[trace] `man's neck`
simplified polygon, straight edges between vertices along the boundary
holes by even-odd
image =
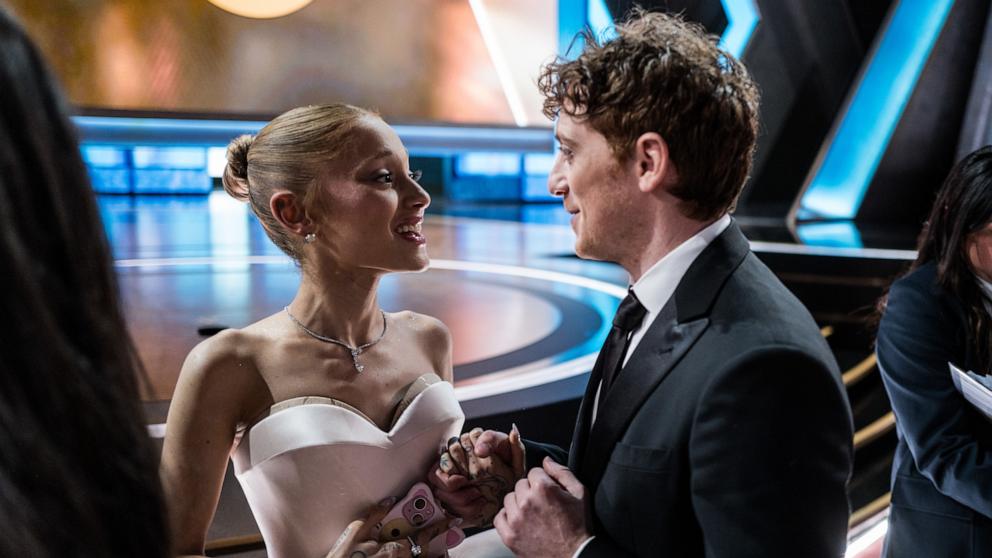
[[[700,221],[686,217],[677,211],[672,214],[660,215],[650,233],[643,238],[640,246],[632,246],[631,254],[627,262],[620,262],[630,276],[630,283],[634,284],[654,265],[686,241],[720,218],[718,217],[704,221]]]

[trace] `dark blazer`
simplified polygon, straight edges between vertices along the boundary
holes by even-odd
[[[852,462],[852,417],[834,357],[807,310],[750,251],[748,242],[735,222],[700,254],[623,368],[590,430],[590,407],[600,379],[591,377],[581,408],[567,463],[593,496],[595,540],[582,552],[581,557],[661,556],[670,557],[796,558],[840,557],[844,555],[849,511],[846,489]],[[535,459],[547,447],[531,447]]]
[[[947,362],[981,374],[971,347],[971,335],[962,303],[936,285],[936,266],[932,261],[893,283],[879,328],[876,349],[881,375],[895,414],[898,439],[892,474],[892,501],[884,556],[892,558],[992,557],[992,423],[968,404],[953,385]]]

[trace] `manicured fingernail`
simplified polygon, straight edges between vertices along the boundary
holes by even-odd
[[[513,423],[512,422],[511,427],[512,432],[515,432],[519,437],[520,433],[515,423]]]
[[[379,502],[379,505],[383,507],[390,506],[392,506],[396,501],[396,497],[391,496],[391,497],[386,498]]]
[[[450,446],[454,444],[459,441],[459,437],[455,436],[452,437],[447,440],[447,445]]]

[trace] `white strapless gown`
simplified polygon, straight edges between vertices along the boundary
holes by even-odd
[[[388,432],[382,430],[356,409],[335,400],[321,397],[300,398],[275,405],[269,415],[246,430],[232,456],[235,471],[265,541],[269,558],[323,558],[349,523],[364,516],[373,505],[389,496],[402,497],[412,485],[425,479],[429,467],[437,460],[440,443],[461,432],[465,419],[450,383],[444,382],[429,383],[430,374],[417,381],[421,390],[400,408]]]

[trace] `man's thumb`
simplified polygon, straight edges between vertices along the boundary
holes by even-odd
[[[567,467],[557,463],[549,457],[546,457],[543,462],[543,468],[548,475],[574,497],[582,499],[585,493],[584,486],[577,478]]]

